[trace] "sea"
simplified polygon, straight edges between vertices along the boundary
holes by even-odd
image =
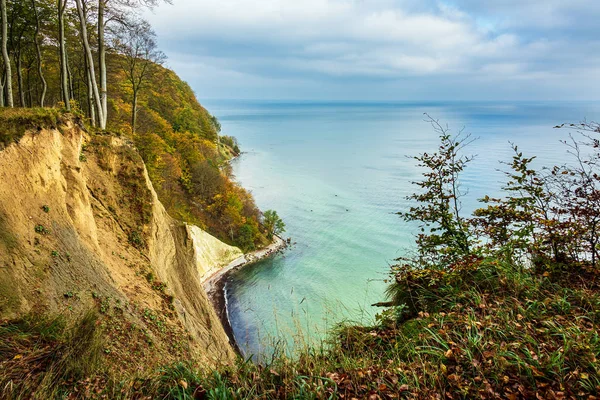
[[[600,102],[373,102],[211,100],[204,104],[222,123],[222,133],[237,137],[243,154],[232,163],[236,180],[253,194],[259,209],[275,209],[287,226],[283,236],[291,239],[292,245],[281,254],[242,269],[230,276],[225,286],[228,315],[238,344],[245,356],[266,359],[276,352],[292,353],[308,346],[321,347],[341,323],[374,323],[380,310],[371,304],[386,300],[390,266],[414,252],[414,238],[419,226],[403,221],[398,213],[407,211],[412,203],[405,198],[415,191],[422,172],[411,157],[436,150],[439,136],[427,120],[436,119],[445,129],[473,140],[462,152],[474,158],[461,176],[462,212],[467,216],[479,205],[478,200],[486,195],[498,195],[505,180],[504,173],[513,154],[513,144],[527,156],[537,156],[533,164],[539,168],[566,163],[571,159],[563,142],[574,131],[554,128],[561,124],[600,119]]]

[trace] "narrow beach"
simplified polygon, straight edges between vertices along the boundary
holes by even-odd
[[[202,282],[202,284],[215,310],[232,345],[237,352],[241,354],[240,349],[237,344],[235,338],[228,316],[226,300],[224,291],[227,278],[231,272],[248,265],[269,257],[276,254],[287,246],[286,241],[278,236],[274,236],[274,241],[268,246],[264,248],[244,255],[234,260],[225,267],[217,271]]]

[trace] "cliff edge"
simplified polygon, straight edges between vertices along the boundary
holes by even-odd
[[[240,254],[237,248],[226,245],[195,227],[190,227],[169,217],[154,190],[141,157],[127,139],[111,134],[91,134],[86,132],[76,117],[51,110],[22,111],[33,115],[15,119],[16,127],[4,122],[0,129],[0,136],[8,137],[0,151],[0,319],[5,320],[34,315],[63,315],[74,321],[92,309],[99,314],[98,324],[103,331],[104,355],[107,360],[125,371],[138,372],[179,360],[191,360],[195,365],[211,367],[232,362],[235,354],[200,282],[201,274],[226,264]],[[202,244],[193,238],[199,236],[206,238]],[[32,118],[35,113],[44,114],[42,118]]]

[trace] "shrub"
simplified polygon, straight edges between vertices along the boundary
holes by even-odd
[[[470,227],[468,223],[461,214],[461,198],[464,194],[460,190],[460,174],[474,157],[463,156],[459,153],[472,141],[470,135],[463,135],[462,131],[455,136],[451,135],[449,128],[443,126],[437,121],[427,115],[427,120],[439,136],[440,143],[437,152],[431,153],[424,153],[414,158],[418,166],[425,169],[422,181],[412,183],[418,187],[420,191],[406,198],[414,204],[408,211],[399,213],[405,221],[416,221],[420,223],[420,233],[417,238],[417,248],[419,256],[418,263],[424,265],[435,265],[442,267],[470,253],[472,247]]]
[[[50,233],[50,231],[42,225],[40,224],[39,224],[35,226],[35,232],[39,234],[46,235]]]
[[[263,219],[263,224],[267,232],[267,238],[272,239],[274,235],[278,235],[285,232],[285,225],[282,219],[278,215],[276,211],[272,210],[268,210],[264,212]]]
[[[97,323],[97,315],[91,312],[86,314],[73,325],[69,326],[63,316],[28,315],[18,320],[0,323],[0,365],[0,398],[56,398],[63,389],[78,380],[97,374],[101,368],[101,358],[103,345],[101,332]]]

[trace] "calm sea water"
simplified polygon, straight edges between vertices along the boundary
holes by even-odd
[[[409,205],[404,198],[412,192],[411,182],[419,178],[419,172],[408,156],[436,149],[437,137],[430,125],[422,120],[425,112],[449,126],[455,133],[461,129],[479,138],[465,152],[478,155],[464,175],[463,186],[470,191],[463,208],[467,212],[475,207],[477,198],[498,192],[502,181],[500,160],[509,161],[512,153],[509,142],[514,142],[527,154],[538,155],[537,165],[562,164],[568,157],[559,141],[568,135],[567,131],[552,128],[557,124],[597,118],[600,112],[600,103],[396,103],[374,104],[345,103],[214,101],[205,104],[220,120],[225,134],[237,136],[245,153],[233,163],[237,180],[254,194],[257,204],[262,210],[275,209],[284,220],[294,246],[283,254],[244,269],[232,276],[226,287],[229,316],[238,342],[246,354],[264,355],[273,350],[273,337],[293,346],[304,344],[308,339],[321,337],[326,329],[343,320],[369,322],[376,311],[369,304],[384,300],[385,280],[390,264],[412,248],[415,226],[402,221],[395,213],[407,210]]]

